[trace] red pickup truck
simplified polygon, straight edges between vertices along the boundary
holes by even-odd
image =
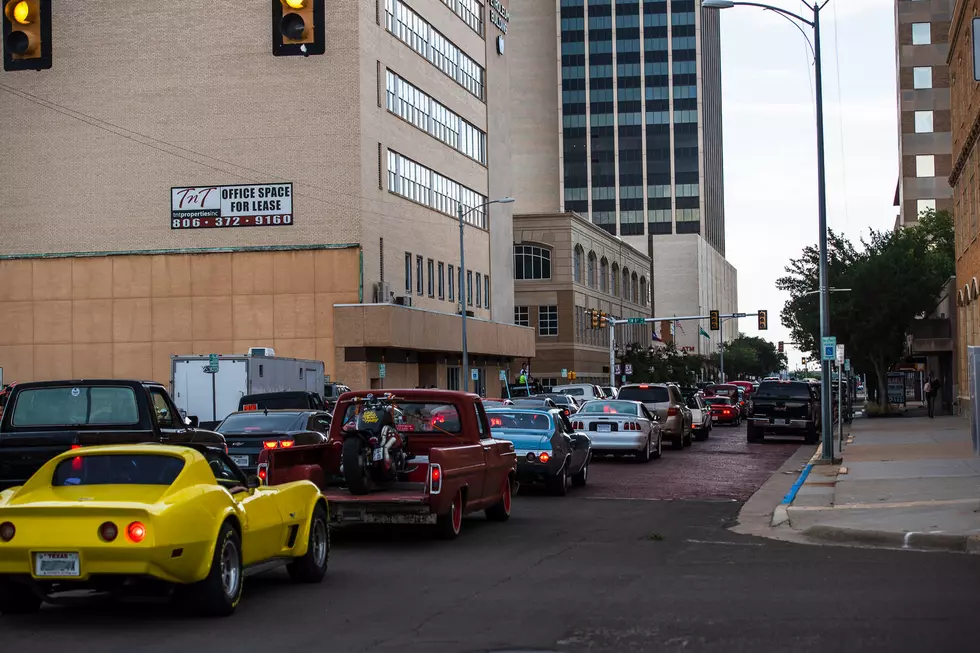
[[[483,510],[491,521],[505,521],[509,518],[513,493],[517,490],[516,473],[517,459],[512,443],[494,439],[480,397],[474,394],[437,390],[392,390],[402,421],[398,427],[406,436],[408,451],[413,455],[407,477],[401,482],[367,495],[354,496],[344,488],[341,467],[343,440],[341,430],[354,413],[352,399],[367,396],[371,391],[347,392],[338,397],[327,444],[263,450],[259,458],[258,475],[266,484],[275,485],[308,478],[318,485],[329,503],[331,521],[336,524],[434,524],[440,536],[450,539],[459,535],[463,515]]]

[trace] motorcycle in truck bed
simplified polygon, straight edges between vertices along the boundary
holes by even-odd
[[[516,454],[511,443],[493,438],[480,396],[461,392],[417,389],[388,391],[384,396],[368,391],[343,393],[338,399],[327,444],[264,450],[259,457],[258,476],[270,486],[307,478],[317,484],[330,504],[330,517],[333,524],[433,524],[442,537],[452,538],[459,534],[463,515],[483,510],[491,521],[505,521],[509,518],[513,494],[516,490]],[[361,482],[360,472],[373,474],[370,483]]]

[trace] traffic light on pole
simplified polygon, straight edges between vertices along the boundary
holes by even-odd
[[[767,330],[768,326],[767,321],[767,310],[759,310],[758,313],[758,330]]]
[[[274,56],[306,56],[323,54],[325,50],[325,17],[324,0],[271,0],[272,4],[273,52]]]
[[[51,0],[5,0],[2,21],[4,71],[50,69],[52,64],[51,23]]]
[[[599,323],[599,327],[603,329],[607,328],[608,324],[608,315],[604,312],[600,312]]]
[[[784,342],[779,340],[778,345],[778,353],[784,353]]]
[[[720,312],[717,310],[711,310],[709,316],[710,314],[710,330],[720,330]]]
[[[599,311],[596,309],[591,309],[590,314],[591,312],[591,325],[593,329],[597,329],[599,326]]]

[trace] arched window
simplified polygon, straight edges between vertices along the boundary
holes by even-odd
[[[614,262],[612,266],[611,285],[611,292],[613,295],[618,297],[620,294],[620,288],[619,267],[618,263]]]
[[[580,246],[576,246],[574,250],[573,275],[574,282],[581,283],[583,276],[583,267],[584,249]]]
[[[514,246],[515,280],[539,280],[551,278],[551,250],[539,246],[522,244]]]
[[[631,299],[633,303],[638,303],[639,298],[638,279],[638,275],[634,272],[631,278]]]
[[[602,292],[612,292],[612,290],[609,286],[609,267],[607,259],[604,256],[600,261],[599,287]]]
[[[645,276],[640,276],[640,301],[641,305],[646,306],[647,304],[647,282]]]
[[[587,260],[587,278],[589,287],[596,287],[596,256],[594,252],[590,251]]]
[[[628,300],[630,296],[630,279],[629,272],[628,268],[624,267],[622,271],[622,280],[621,295],[623,298]]]

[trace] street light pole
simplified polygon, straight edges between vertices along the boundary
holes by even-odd
[[[731,0],[702,0],[702,9],[723,9],[739,6],[750,6],[769,10],[800,22],[812,28],[814,34],[813,47],[815,71],[815,99],[816,107],[819,252],[819,288],[820,338],[822,343],[824,338],[830,335],[829,291],[826,185],[824,134],[824,117],[820,25],[820,11],[830,0],[813,0],[802,3],[814,13],[811,20],[779,7],[753,2],[738,2]],[[823,445],[820,462],[829,463],[833,461],[833,433],[832,390],[830,376],[830,361],[821,360],[821,432]]]
[[[466,277],[465,268],[464,217],[474,211],[498,203],[505,204],[515,202],[514,198],[507,197],[470,207],[465,210],[461,201],[457,203],[457,211],[459,231],[460,251],[459,277],[458,294],[460,303],[461,325],[461,353],[462,361],[461,370],[463,387],[469,390],[470,386],[467,335],[467,319],[466,304],[468,297],[467,293],[468,289],[464,284]]]

